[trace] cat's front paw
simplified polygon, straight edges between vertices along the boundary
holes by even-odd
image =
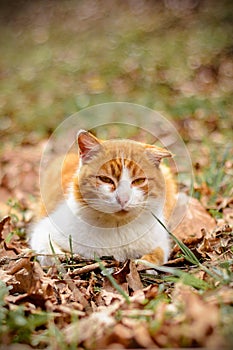
[[[142,256],[137,262],[138,266],[138,270],[143,271],[145,270],[146,273],[154,275],[157,275],[157,273],[155,269],[156,267],[162,265],[165,261],[164,256],[164,252],[162,248],[158,247],[151,252]],[[154,264],[154,269],[153,267]]]
[[[164,251],[162,248],[158,247],[157,247],[150,253],[146,254],[140,258],[140,260],[144,260],[152,264],[159,266],[161,265],[165,262]]]

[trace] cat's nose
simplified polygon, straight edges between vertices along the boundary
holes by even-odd
[[[119,183],[116,193],[116,199],[117,201],[120,205],[122,209],[125,209],[130,200],[130,185],[128,182],[128,181],[121,180]]]
[[[129,201],[129,196],[126,194],[120,194],[122,195],[117,194],[116,198],[118,203],[121,205],[122,209],[124,209],[127,205]]]

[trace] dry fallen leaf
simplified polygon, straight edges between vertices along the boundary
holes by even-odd
[[[103,308],[99,311],[93,313],[89,316],[71,324],[66,327],[64,332],[66,339],[67,343],[69,344],[73,342],[77,342],[81,343],[88,340],[95,342],[99,338],[103,335],[105,329],[111,327],[115,325],[116,321],[112,315],[116,309],[116,305],[119,307],[116,303],[115,305],[108,307]]]
[[[150,348],[154,347],[154,343],[149,333],[148,327],[146,322],[141,321],[137,321],[137,323],[133,329],[133,336],[138,345],[142,348]]]
[[[10,224],[10,220],[11,220],[10,216],[7,216],[3,218],[0,222],[0,243],[1,243],[3,239],[2,234],[4,227],[6,224]]]
[[[204,229],[208,231],[213,230],[216,224],[214,218],[210,216],[206,210],[197,199],[193,198],[189,198],[188,208],[183,219],[173,232],[179,239],[183,240],[191,236],[197,238],[201,238],[202,234],[201,230]]]
[[[133,343],[133,330],[128,327],[127,327],[120,323],[119,323],[114,326],[114,328],[110,331],[112,332],[106,332],[105,336],[101,339],[99,339],[98,345],[97,345],[100,349],[109,347],[108,346],[108,345],[114,343],[121,344],[125,347],[123,348],[128,348],[132,347]]]
[[[134,291],[141,290],[143,287],[143,285],[141,281],[139,273],[138,273],[136,265],[134,261],[130,260],[129,266],[130,272],[126,275],[126,279],[128,283],[130,289],[131,289]]]
[[[130,260],[128,260],[130,259],[126,260],[122,267],[115,272],[113,274],[114,279],[120,284],[125,283],[126,281],[126,277],[130,272]]]

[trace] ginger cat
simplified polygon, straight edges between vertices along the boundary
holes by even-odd
[[[166,223],[173,209],[176,195],[176,185],[168,168],[160,163],[163,158],[171,157],[171,153],[165,149],[135,141],[118,139],[101,141],[88,132],[81,129],[76,137],[79,148],[79,154],[72,153],[56,159],[47,169],[41,186],[42,200],[47,205],[41,205],[40,219],[34,226],[30,235],[30,245],[35,252],[42,255],[38,257],[42,264],[52,264],[51,245],[57,254],[72,251],[86,258],[92,258],[106,256],[112,256],[116,259],[122,261],[129,258],[133,259],[140,258],[160,265],[167,261],[169,253],[169,238],[167,233],[164,229],[151,214],[152,211],[161,221]]]

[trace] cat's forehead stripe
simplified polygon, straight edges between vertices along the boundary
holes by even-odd
[[[121,175],[122,169],[122,164],[120,159],[113,159],[106,163],[105,163],[102,169],[105,170],[106,173],[110,174],[116,178],[118,180],[119,180]]]
[[[102,169],[107,173],[112,175],[114,177],[119,181],[122,175],[124,169],[128,169],[127,170],[131,178],[133,178],[142,174],[142,171],[139,165],[135,162],[129,159],[116,158],[109,161],[110,162],[105,163]]]
[[[125,162],[125,167],[129,170],[129,174],[130,173],[132,177],[135,177],[139,171],[140,168],[139,167],[136,163],[131,160],[126,159]]]
[[[116,180],[119,180],[122,172],[122,163],[120,158],[114,160],[112,160],[111,163],[113,171],[112,174],[114,176],[118,179]]]

